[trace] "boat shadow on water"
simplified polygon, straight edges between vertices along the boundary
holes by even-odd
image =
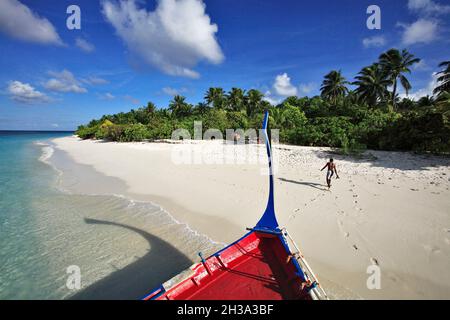
[[[184,254],[167,242],[143,230],[127,225],[119,223],[94,219],[84,218],[86,224],[94,224],[125,228],[142,236],[149,244],[151,248],[147,254],[124,268],[116,271],[85,288],[69,298],[71,299],[78,300],[101,299],[126,300],[130,299],[134,300],[143,298],[146,294],[166,280],[170,278],[192,265],[193,262]]]

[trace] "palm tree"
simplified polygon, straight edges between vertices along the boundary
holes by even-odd
[[[191,105],[187,103],[186,102],[185,100],[186,98],[180,95],[176,95],[170,103],[169,106],[169,110],[171,110],[173,115],[177,118],[187,116],[191,114]]]
[[[422,97],[416,102],[416,106],[419,107],[428,107],[433,105],[434,104],[434,100],[432,96],[427,95]]]
[[[247,115],[250,116],[261,109],[263,104],[263,99],[264,95],[259,91],[255,89],[250,89],[252,90],[249,90],[245,98]]]
[[[391,98],[393,107],[395,107],[395,102],[397,90],[397,83],[399,79],[401,84],[405,90],[407,95],[411,87],[411,86],[408,80],[404,75],[404,73],[411,73],[410,67],[416,63],[420,62],[420,59],[415,57],[406,50],[402,50],[402,52],[396,49],[391,49],[386,52],[380,55],[379,59],[381,67],[387,76],[390,80],[393,87]]]
[[[336,104],[338,97],[342,97],[348,92],[348,88],[346,86],[348,83],[342,75],[340,71],[333,70],[324,77],[325,78],[322,84],[321,89],[321,95],[324,99],[328,100],[334,104]]]
[[[220,109],[224,107],[225,105],[225,94],[223,89],[221,88],[209,88],[207,92],[206,93],[204,98],[207,104],[215,108]]]
[[[281,125],[285,120],[284,108],[285,104],[283,104],[282,107],[277,107],[271,108],[270,113],[270,115],[273,120],[272,124],[271,122],[271,127],[274,128],[281,128]]]
[[[207,112],[210,108],[206,103],[201,102],[196,105],[195,110],[196,113],[202,115],[206,114]]]
[[[153,114],[155,112],[156,108],[155,104],[151,102],[148,102],[146,107],[145,108],[146,112],[149,114]]]
[[[440,62],[439,67],[445,67],[445,69],[437,73],[437,75],[439,75],[437,79],[439,85],[434,89],[433,93],[438,96],[446,92],[450,92],[450,61],[445,61],[441,63]]]
[[[387,87],[389,86],[391,82],[383,71],[379,64],[376,63],[372,65],[364,68],[358,73],[359,74],[355,77],[356,81],[351,84],[358,86],[355,91],[358,96],[360,101],[366,102],[371,106],[375,106],[379,102],[384,100],[388,95]]]
[[[239,88],[232,88],[228,95],[227,104],[228,108],[235,111],[239,111],[243,109],[244,105],[245,97],[245,90],[243,90]]]

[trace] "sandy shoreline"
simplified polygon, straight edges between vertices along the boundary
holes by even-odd
[[[370,151],[364,159],[356,160],[349,157],[335,156],[341,180],[333,180],[332,192],[327,191],[324,185],[324,173],[319,171],[330,154],[329,149],[285,146],[275,147],[279,163],[275,178],[276,190],[276,207],[280,225],[287,227],[331,295],[340,298],[429,299],[427,298],[450,299],[450,180],[450,160],[445,158],[421,156],[404,153]],[[117,179],[126,195],[134,199],[151,201],[160,205],[177,219],[216,241],[227,243],[242,235],[247,227],[253,226],[265,208],[267,193],[267,177],[261,173],[265,163],[225,164],[174,164],[173,151],[178,145],[163,143],[131,143],[125,144],[81,141],[74,137],[54,139],[55,145],[77,163],[91,166],[100,173]],[[381,268],[381,290],[367,290],[367,267],[376,262]],[[90,190],[83,191],[105,193],[118,191],[117,187],[96,181],[89,181]],[[226,156],[221,155],[216,141],[214,146],[208,149],[207,154],[227,158],[245,146],[226,146]],[[252,146],[255,151],[260,146]],[[90,177],[82,177],[86,182]]]

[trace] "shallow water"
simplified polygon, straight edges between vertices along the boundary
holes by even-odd
[[[103,186],[121,183],[73,163],[58,150],[54,149],[50,140],[68,134],[64,133],[0,133],[0,299],[32,299],[95,298],[138,299],[153,288],[198,260],[197,252],[209,254],[222,246],[193,231],[189,227],[174,220],[170,215],[155,204],[132,201],[118,195],[110,194],[111,190]],[[81,290],[71,290],[66,285],[69,275],[66,268],[73,265],[78,266],[81,272]]]

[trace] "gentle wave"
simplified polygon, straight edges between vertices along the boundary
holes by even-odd
[[[195,260],[199,251],[212,253],[225,246],[225,243],[215,241],[206,235],[199,232],[192,228],[186,223],[181,222],[159,205],[150,201],[143,201],[131,199],[123,194],[112,193],[108,194],[74,192],[63,187],[64,173],[64,169],[58,168],[56,164],[48,160],[55,155],[55,148],[52,148],[51,141],[47,143],[40,142],[35,144],[42,147],[42,153],[39,160],[51,167],[58,175],[54,187],[64,195],[78,197],[98,197],[98,199],[111,199],[103,201],[102,208],[107,212],[111,212],[112,215],[120,215],[120,219],[135,221],[137,216],[141,216],[145,217],[145,229],[153,233],[166,239],[184,253]],[[82,220],[82,214],[74,212]],[[89,206],[82,210],[91,209],[92,208]]]
[[[42,147],[43,153],[39,159],[40,161],[47,162],[52,156],[54,152],[54,148],[49,146]]]
[[[39,156],[39,161],[43,162],[48,164],[48,160],[52,157],[54,153],[54,149],[50,144],[40,141],[36,141],[34,144],[39,147],[41,147],[42,153],[40,157]]]
[[[128,206],[131,207],[138,203],[142,205],[148,205],[153,208],[157,208],[161,211],[165,213],[168,217],[174,223],[185,227],[188,232],[192,234],[192,236],[197,237],[205,238],[213,245],[225,246],[227,244],[222,242],[218,242],[206,235],[197,231],[189,226],[189,224],[178,221],[175,217],[158,204],[151,201],[140,201],[131,199],[125,195],[121,194],[107,194],[110,196],[117,197],[121,199],[125,200],[129,202]],[[78,192],[74,193],[67,189],[62,187],[61,183],[62,181],[64,172],[51,163],[49,160],[53,155],[55,150],[50,144],[39,141],[35,144],[42,147],[42,154],[39,160],[47,164],[51,167],[57,172],[59,177],[58,182],[57,188],[62,192],[68,194],[73,194],[91,196],[105,196],[105,194],[87,193]]]

